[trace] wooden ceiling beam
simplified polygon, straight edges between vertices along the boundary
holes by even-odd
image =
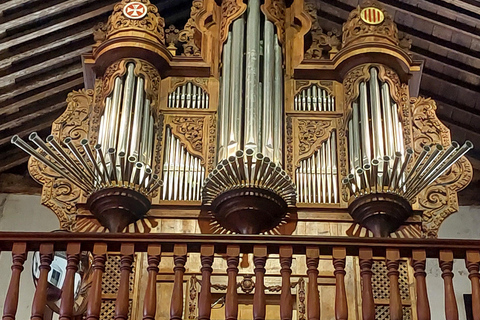
[[[58,112],[58,111],[66,108],[67,104],[65,101],[59,103],[43,108],[38,111],[19,117],[14,120],[4,123],[0,124],[0,132],[6,130],[11,130],[15,128],[19,127],[23,125],[28,125],[29,122],[37,118],[54,112]]]

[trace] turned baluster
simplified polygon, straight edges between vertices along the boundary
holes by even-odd
[[[240,247],[235,245],[227,246],[227,271],[228,279],[227,290],[225,300],[225,320],[236,320],[238,315],[238,306],[237,285],[237,281]]]
[[[74,285],[75,275],[78,269],[78,266],[80,259],[81,246],[80,243],[69,243],[67,246],[66,256],[67,254],[67,262],[66,273],[64,283],[62,289],[61,299],[61,303],[59,311],[60,316],[59,317],[60,320],[73,320],[74,302]]]
[[[439,258],[439,262],[442,273],[442,277],[444,280],[445,307],[445,320],[459,320],[457,305],[453,285],[453,271],[452,273],[453,265],[453,252],[446,250],[440,250]]]
[[[174,268],[173,268],[175,276],[171,302],[170,315],[171,320],[181,320],[183,311],[183,278],[185,270],[185,265],[187,258],[187,248],[186,244],[176,244],[174,247]]]
[[[362,320],[375,320],[375,305],[373,296],[372,279],[372,274],[373,256],[372,249],[366,248],[359,248],[359,263],[361,271],[360,272],[362,279],[363,286],[362,287]]]
[[[417,314],[418,320],[430,320],[431,316],[428,297],[427,293],[426,282],[426,274],[425,270],[426,262],[426,251],[419,249],[417,250],[412,250],[412,266],[414,269],[414,276],[416,280],[417,302]]]
[[[21,273],[24,269],[23,265],[25,261],[27,256],[26,249],[26,243],[14,243],[12,250],[12,256],[11,277],[5,300],[2,320],[14,320],[16,315],[18,304],[20,279]]]
[[[150,244],[147,249],[148,261],[148,268],[147,266],[148,275],[147,286],[144,301],[144,313],[143,320],[155,320],[157,297],[157,275],[159,270],[158,266],[160,262],[161,258],[161,245],[154,244]]]
[[[47,297],[48,275],[51,268],[50,265],[53,259],[53,244],[41,244],[40,247],[40,267],[39,265],[40,273],[32,304],[31,315],[31,320],[42,320],[44,316],[45,312]]]
[[[120,280],[119,287],[115,304],[115,319],[122,320],[128,319],[129,305],[129,280],[132,269],[132,265],[134,258],[135,249],[133,244],[129,243],[121,244],[121,248],[120,255],[121,253],[120,266]]]
[[[319,248],[315,247],[307,247],[306,252],[306,257],[307,271],[309,282],[308,281],[307,310],[307,316],[308,320],[320,320],[320,303],[318,285],[318,278],[319,270],[318,272],[319,258]]]
[[[93,271],[92,282],[91,287],[89,291],[87,309],[86,316],[86,320],[98,320],[100,316],[102,297],[102,276],[105,271],[105,267],[107,247],[106,243],[95,243],[93,251]]]
[[[293,250],[291,246],[281,246],[279,250],[280,261],[281,269],[282,285],[280,301],[280,314],[281,320],[291,320],[293,311],[293,304],[291,292],[291,287],[290,276],[292,272],[291,268],[292,262],[292,258]]]
[[[211,313],[211,274],[213,270],[211,266],[212,266],[214,258],[214,245],[201,245],[201,260],[202,266],[201,270],[202,274],[201,289],[199,296],[198,305],[198,313],[199,311],[198,320],[209,320]]]
[[[348,320],[348,310],[346,293],[345,286],[345,278],[346,248],[342,247],[333,247],[333,264],[335,269],[334,273],[336,280],[336,286],[335,309],[335,314],[336,320]]]
[[[469,278],[471,282],[472,290],[472,311],[474,320],[480,320],[480,284],[479,280],[480,276],[479,271],[480,255],[479,251],[468,250],[466,253],[466,266],[469,272]]]
[[[398,270],[399,266],[400,254],[398,250],[394,249],[387,249],[386,254],[386,259],[387,275],[389,279],[390,285],[390,301],[389,305],[390,313],[390,320],[403,320],[403,314],[402,305],[399,286],[399,272]]]
[[[267,256],[267,246],[254,246],[254,260],[255,270],[254,268],[255,276],[255,288],[253,306],[253,315],[255,320],[261,320],[265,319],[266,309],[266,302],[264,281],[265,267]]]

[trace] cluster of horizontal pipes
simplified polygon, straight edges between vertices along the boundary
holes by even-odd
[[[304,203],[338,203],[338,188],[337,165],[336,136],[336,132],[333,130],[330,136],[311,157],[300,161],[300,165],[296,171],[297,201]]]
[[[413,150],[408,148],[403,161],[401,152],[396,152],[391,166],[391,157],[385,156],[380,160],[376,159],[372,160],[370,164],[365,165],[343,179],[342,182],[350,191],[350,195],[357,198],[370,193],[394,193],[403,197],[409,201],[413,201],[418,194],[443,174],[469,150],[473,148],[473,144],[467,140],[462,147],[455,140],[446,150],[440,143],[432,146],[424,146],[422,151],[411,168],[407,173],[407,168],[411,160],[413,160]]]
[[[178,108],[201,109],[209,109],[209,97],[207,93],[200,87],[190,82],[184,84],[177,87],[173,92],[169,93],[168,100],[168,108]]]
[[[294,110],[299,111],[335,111],[335,97],[331,95],[328,91],[314,84],[311,86],[302,90],[295,95],[294,102]]]
[[[393,160],[395,156],[395,152],[404,150],[402,123],[399,120],[398,111],[398,107],[390,95],[390,89],[388,83],[378,80],[378,70],[375,68],[370,68],[370,81],[360,83],[358,99],[352,103],[352,115],[348,124],[350,170],[352,174],[358,169],[366,165],[370,165],[373,159],[381,160],[385,156],[389,156]]]
[[[164,182],[161,194],[162,200],[173,200],[196,201],[200,200],[202,183],[205,177],[205,169],[198,157],[192,156],[180,142],[180,140],[172,134],[170,127],[166,127],[166,132],[163,167],[163,175],[162,179]]]
[[[105,108],[101,118],[98,139],[98,145],[94,148],[104,152],[103,156],[97,158],[97,164],[105,177],[111,177],[121,185],[126,185],[136,182],[151,173],[154,143],[154,120],[151,110],[151,102],[146,96],[144,78],[134,75],[135,63],[129,62],[126,73],[123,77],[115,77],[113,92],[105,99]],[[136,174],[138,168],[139,172],[138,176],[134,179],[129,175]],[[101,164],[102,158],[106,164],[105,169]]]
[[[255,152],[260,152],[275,162],[281,162],[282,157],[283,88],[282,49],[277,38],[274,24],[263,16],[260,9],[260,0],[249,0],[246,13],[234,21],[223,49],[221,89],[221,100],[219,108],[219,131],[217,159],[224,159],[235,155],[236,150],[251,149]]]
[[[202,197],[203,203],[209,205],[216,197],[225,192],[230,190],[244,188],[259,188],[269,190],[279,195],[286,201],[287,205],[295,205],[296,199],[296,194],[295,187],[292,180],[283,169],[269,158],[259,153],[255,153],[253,149],[249,149],[244,152],[240,150],[235,153],[235,155],[221,161],[205,180],[202,192]]]
[[[34,149],[17,135],[12,137],[11,142],[27,153],[32,156],[62,177],[81,189],[89,195],[101,189],[112,187],[123,187],[135,190],[145,195],[149,195],[159,187],[161,186],[162,182],[156,174],[152,174],[151,168],[144,168],[144,164],[140,162],[131,162],[127,161],[123,158],[121,169],[117,172],[108,167],[106,161],[107,158],[114,163],[114,159],[116,155],[115,150],[108,152],[108,156],[104,152],[99,144],[94,147],[96,158],[88,140],[86,139],[81,140],[81,150],[73,144],[72,138],[68,137],[61,143],[56,140],[52,135],[48,136],[45,143],[39,136],[34,132],[28,137],[39,149],[39,151]]]

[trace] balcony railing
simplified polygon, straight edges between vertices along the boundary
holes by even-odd
[[[120,252],[120,280],[115,305],[115,319],[129,319],[129,280],[135,253],[146,252],[148,259],[146,270],[148,274],[143,301],[143,319],[155,319],[157,308],[157,281],[158,267],[162,257],[173,257],[173,270],[174,278],[170,304],[170,319],[182,319],[184,298],[183,282],[187,254],[200,253],[201,288],[198,297],[198,319],[210,319],[212,300],[211,289],[212,264],[215,258],[225,258],[227,265],[226,272],[225,319],[237,319],[238,306],[237,279],[240,253],[253,254],[255,281],[255,291],[253,297],[253,319],[265,319],[266,302],[265,269],[267,259],[278,259],[281,269],[280,320],[292,319],[291,271],[292,257],[303,256],[306,263],[306,276],[308,280],[306,306],[306,319],[320,319],[320,300],[318,288],[319,258],[330,257],[334,266],[335,288],[335,317],[340,320],[348,318],[347,296],[345,288],[345,265],[347,256],[358,257],[361,278],[363,283],[361,291],[363,320],[375,320],[375,306],[372,288],[372,265],[374,257],[384,257],[389,283],[389,298],[390,320],[403,319],[399,284],[399,264],[402,259],[409,258],[414,271],[416,291],[416,312],[419,320],[431,319],[427,292],[425,267],[427,258],[438,258],[444,284],[445,304],[445,320],[459,319],[452,278],[453,259],[465,259],[472,287],[472,306],[474,319],[480,319],[480,284],[479,279],[480,241],[462,240],[352,238],[342,237],[223,235],[175,234],[99,234],[77,233],[0,233],[0,249],[3,254],[12,253],[12,271],[3,311],[3,320],[14,320],[18,304],[20,277],[28,252],[39,251],[40,259],[40,271],[31,309],[32,319],[43,319],[47,297],[48,275],[54,251],[65,251],[67,256],[66,272],[61,294],[60,320],[73,319],[74,293],[74,278],[82,251],[89,251],[93,256],[93,272],[85,320],[100,319],[102,280],[108,252]]]

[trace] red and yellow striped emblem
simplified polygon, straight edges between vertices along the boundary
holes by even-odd
[[[366,7],[368,8],[364,8],[361,12],[361,18],[365,23],[374,25],[382,23],[384,19],[384,15],[382,11],[380,9],[373,7]]]

